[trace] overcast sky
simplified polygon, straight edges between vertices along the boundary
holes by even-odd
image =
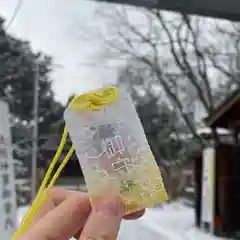
[[[82,42],[77,34],[77,26],[91,23],[94,19],[94,13],[99,4],[88,0],[28,0],[23,0],[23,3],[13,23],[9,29],[10,32],[19,37],[30,41],[34,50],[41,50],[48,54],[53,55],[55,63],[64,66],[64,68],[56,68],[54,75],[53,73],[54,84],[53,86],[58,100],[65,102],[69,95],[74,92],[79,93],[91,89],[108,80],[114,80],[114,74],[110,74],[101,68],[98,69],[87,66],[82,66],[81,63],[90,61],[94,52],[99,46],[94,47],[90,41]],[[19,0],[0,0],[0,13],[7,21],[11,18]]]

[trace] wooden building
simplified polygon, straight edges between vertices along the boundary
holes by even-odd
[[[213,218],[214,234],[224,236],[235,236],[240,229],[240,222],[239,218],[240,214],[240,168],[240,144],[239,140],[240,120],[240,90],[237,90],[214,110],[205,120],[206,125],[214,130],[218,128],[222,128],[230,130],[232,135],[231,141],[223,142],[220,138],[215,135],[212,147],[215,149],[214,170],[214,191]],[[200,154],[195,157],[196,196],[196,224],[201,227],[202,202],[203,170],[203,154]]]

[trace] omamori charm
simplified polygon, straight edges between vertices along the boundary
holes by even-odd
[[[125,90],[113,87],[101,89],[78,97],[68,107],[65,112],[64,118],[82,168],[90,196],[93,203],[106,194],[111,193],[120,195],[123,199],[126,205],[126,213],[130,213],[137,210],[153,206],[167,200],[167,194],[164,187],[160,171],[148,144],[145,134],[132,102],[131,98]]]

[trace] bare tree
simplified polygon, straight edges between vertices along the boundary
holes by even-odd
[[[233,89],[240,86],[240,30],[240,26],[238,23],[228,22],[224,22],[224,24],[216,24],[214,27],[214,31],[222,38],[219,38],[219,44],[209,44],[209,46],[206,50],[209,56],[209,58],[214,68],[215,68],[221,73],[223,78],[229,80],[226,85],[228,89]]]
[[[118,65],[128,60],[138,64],[134,64],[139,68],[147,68],[151,74],[151,80],[144,83],[149,88],[158,85],[163,89],[166,97],[176,109],[185,123],[189,131],[202,148],[204,145],[204,141],[197,133],[197,124],[195,115],[201,112],[200,116],[210,114],[216,106],[216,99],[219,94],[219,87],[218,78],[222,77],[224,81],[221,82],[222,91],[226,91],[220,95],[223,96],[229,91],[229,85],[236,85],[238,82],[229,68],[222,68],[222,60],[213,53],[213,45],[209,40],[213,30],[216,26],[215,21],[197,17],[191,17],[184,15],[163,12],[159,10],[150,10],[142,9],[134,10],[124,7],[112,7],[98,10],[97,15],[105,21],[105,28],[101,28],[97,33],[95,28],[95,39],[102,39],[103,46],[98,54],[100,60],[104,63],[103,59]],[[220,46],[216,43],[214,47],[215,53]],[[222,32],[215,32],[220,40]],[[132,82],[132,85],[140,85],[143,83]]]
[[[205,146],[205,141],[198,133],[198,128],[201,124],[202,117],[211,113],[222,98],[225,98],[228,91],[239,86],[238,70],[233,70],[233,66],[240,68],[239,51],[239,39],[240,28],[232,24],[232,28],[228,28],[229,23],[222,21],[219,23],[215,20],[207,19],[200,17],[190,17],[186,15],[180,14],[167,13],[159,10],[152,10],[140,8],[118,7],[112,7],[108,6],[104,6],[97,11],[97,16],[105,25],[89,29],[87,26],[87,32],[92,40],[102,41],[102,45],[99,49],[97,63],[95,64],[101,64],[115,66],[119,69],[119,65],[127,66],[127,70],[134,72],[133,77],[125,76],[120,77],[120,81],[128,85],[132,90],[133,98],[137,99],[140,96],[136,95],[143,89],[149,93],[153,94],[160,99],[164,97],[164,101],[167,101],[171,107],[175,109],[185,128],[180,131],[176,128],[174,131],[177,137],[182,137],[182,132],[191,136],[191,147],[195,142],[199,150]],[[231,48],[225,48],[228,42],[231,42]],[[186,148],[183,148],[184,155],[187,155]],[[162,89],[158,92],[156,89]],[[216,136],[216,132],[212,133]]]

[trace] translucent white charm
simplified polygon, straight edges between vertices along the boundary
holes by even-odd
[[[112,102],[101,107],[99,111],[83,110],[79,110],[73,109],[70,104],[65,112],[64,117],[66,122],[66,126],[69,132],[81,165],[91,199],[93,202],[104,196],[108,193],[120,194],[126,204],[126,213],[128,213],[144,208],[153,206],[167,200],[167,195],[163,183],[160,171],[156,163],[145,136],[140,120],[137,115],[130,96],[124,89],[119,89],[118,97]]]

